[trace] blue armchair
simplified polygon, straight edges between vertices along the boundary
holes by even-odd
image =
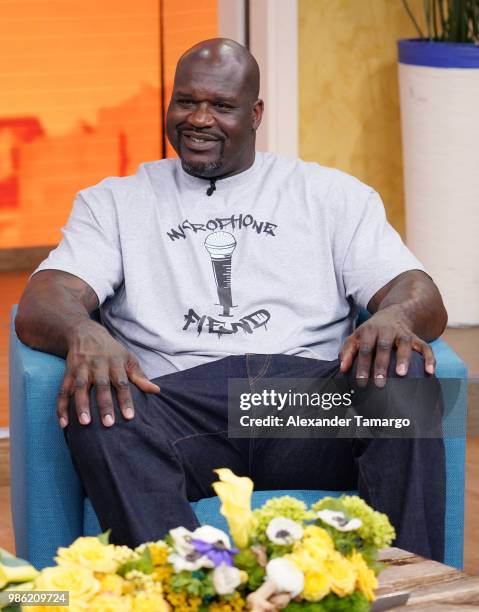
[[[100,529],[97,519],[74,470],[62,432],[58,426],[55,413],[56,395],[64,372],[64,361],[58,357],[32,350],[19,341],[14,330],[13,322],[16,311],[15,306],[12,310],[10,340],[10,420],[12,509],[17,555],[28,560],[38,568],[50,565],[57,548],[68,545],[78,536],[98,534]],[[437,340],[432,344],[438,364],[437,373],[439,378],[452,378],[460,381],[453,392],[446,386],[445,399],[448,424],[447,431],[454,429],[456,435],[445,439],[447,480],[446,489],[446,542],[445,563],[461,569],[463,561],[464,499],[465,437],[467,370],[465,365],[444,341]],[[219,513],[219,502],[215,496],[192,504],[201,522],[222,528],[226,527],[224,519]],[[326,495],[338,496],[343,492],[295,490],[273,494],[291,494],[309,504]],[[253,494],[253,506],[260,506],[273,492],[260,491]]]

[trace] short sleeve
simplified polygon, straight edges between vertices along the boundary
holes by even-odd
[[[98,194],[94,194],[92,188],[79,193],[75,199],[72,210],[66,225],[62,230],[63,237],[60,243],[39,266],[34,273],[44,270],[59,270],[69,273],[78,277],[88,284],[96,293],[100,304],[113,295],[115,290],[121,283],[123,279],[123,270],[117,219],[111,193],[103,188]]]
[[[355,303],[365,309],[372,297],[383,287],[401,273],[410,270],[419,270],[426,271],[424,267],[405,245],[399,235],[387,221],[383,204],[380,197],[375,191],[371,191],[366,201],[345,255],[342,273],[346,296],[353,299]]]

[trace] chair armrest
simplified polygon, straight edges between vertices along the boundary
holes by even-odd
[[[14,322],[16,311],[16,306],[11,312],[10,333],[10,417],[12,512],[17,554],[39,568],[51,563],[57,548],[68,544],[83,533],[83,506],[84,492],[72,464],[65,440],[56,418],[56,398],[64,370],[64,360],[55,356],[33,350],[21,343],[15,333]]]

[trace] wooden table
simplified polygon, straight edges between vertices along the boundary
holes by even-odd
[[[380,560],[390,565],[379,575],[379,588],[377,592],[378,596],[382,594],[406,590],[411,593],[406,605],[394,608],[397,612],[422,611],[452,612],[458,610],[479,611],[479,576],[472,576],[449,566],[423,558],[398,548],[388,548],[380,552]]]

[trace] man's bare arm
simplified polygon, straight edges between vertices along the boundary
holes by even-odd
[[[438,289],[430,277],[422,271],[414,270],[399,275],[376,293],[368,304],[368,310],[374,314],[347,338],[340,351],[341,371],[346,371],[351,367],[354,357],[358,354],[356,377],[365,383],[372,373],[378,386],[384,385],[392,349],[397,348],[396,373],[401,376],[407,373],[413,349],[424,356],[426,373],[433,374],[435,369],[435,359],[428,342],[439,336],[444,330],[447,323],[447,313]]]
[[[88,322],[94,327],[99,325],[90,319],[90,315],[98,306],[98,299],[92,288],[78,277],[61,271],[51,270],[46,270],[37,273],[32,277],[27,285],[21,298],[15,323],[16,332],[21,341],[33,348],[54,354],[66,358],[71,337],[81,323]]]
[[[115,388],[122,414],[127,419],[133,418],[134,411],[129,382],[135,383],[143,392],[158,393],[160,388],[148,380],[134,355],[112,337],[105,328],[90,318],[90,313],[98,307],[98,297],[89,285],[77,277],[60,271],[47,270],[36,273],[30,280],[21,299],[15,323],[17,334],[21,341],[33,348],[61,356],[66,358],[65,374],[58,394],[57,413],[60,425],[64,428],[68,423],[68,405],[72,395],[75,399],[76,414],[81,424],[87,425],[91,419],[89,396],[90,387],[94,385],[100,415],[105,426],[113,425],[115,418],[111,387]]]

